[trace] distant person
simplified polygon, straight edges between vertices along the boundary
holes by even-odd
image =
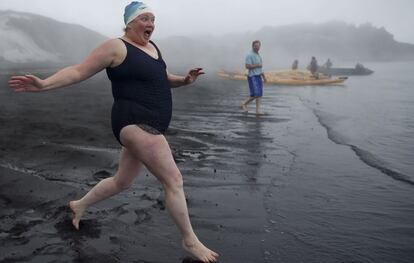
[[[318,68],[318,64],[316,58],[313,56],[312,55],[311,61],[308,67],[308,68],[312,75],[316,78],[318,78],[318,74],[317,72]]]
[[[298,61],[296,58],[293,63],[291,68],[293,69],[291,70],[297,70],[298,68]]]
[[[368,73],[369,75],[369,70],[365,68],[362,64],[358,62],[355,66],[355,72],[358,74],[366,74]]]
[[[328,57],[328,59],[324,64],[323,66],[328,69],[330,69],[332,66],[333,65],[330,59]]]
[[[82,81],[105,69],[111,82],[114,99],[112,110],[112,129],[115,136],[122,147],[118,170],[114,176],[101,181],[79,200],[71,201],[69,205],[74,214],[72,222],[74,227],[78,230],[81,218],[88,207],[121,192],[131,186],[133,180],[137,177],[144,166],[159,180],[165,191],[166,206],[182,236],[182,247],[203,262],[216,262],[218,254],[205,247],[199,240],[194,232],[190,220],[183,185],[182,175],[175,162],[168,143],[163,135],[170,123],[172,110],[171,88],[192,84],[203,72],[201,68],[191,69],[186,76],[180,76],[169,73],[165,63],[157,46],[150,39],[155,28],[155,17],[153,12],[148,6],[141,2],[134,1],[125,7],[124,20],[126,26],[125,33],[122,37],[106,41],[95,49],[82,63],[64,68],[46,79],[41,79],[33,75],[17,76],[10,77],[9,85],[17,92],[42,92],[56,89],[74,84]],[[152,251],[162,252],[162,248],[153,248]]]
[[[261,43],[258,39],[252,42],[252,49],[250,53],[246,56],[245,61],[245,66],[248,71],[248,80],[250,95],[250,97],[244,101],[241,105],[242,109],[246,112],[248,112],[247,105],[254,100],[256,100],[256,115],[263,115],[264,113],[260,110],[261,104],[261,99],[263,95],[263,81],[266,82],[266,78],[263,72],[262,67],[262,59],[259,53],[261,47]]]
[[[355,66],[355,69],[361,70],[365,68],[364,67],[361,63],[358,62]]]

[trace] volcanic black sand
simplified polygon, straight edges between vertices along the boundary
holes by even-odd
[[[331,142],[317,120],[296,97],[288,94],[264,97],[266,116],[257,117],[253,114],[243,114],[239,106],[247,94],[245,83],[220,80],[204,75],[202,80],[190,87],[173,90],[174,104],[173,120],[166,136],[173,150],[175,159],[183,174],[191,220],[199,237],[205,244],[221,254],[220,262],[254,263],[259,262],[378,262],[370,259],[399,259],[401,263],[412,255],[408,246],[394,248],[395,254],[383,254],[384,243],[369,242],[371,224],[387,224],[378,220],[373,222],[351,212],[369,210],[370,204],[379,198],[375,191],[383,182],[374,183],[381,177],[381,173],[363,164],[350,150]],[[181,248],[179,234],[165,208],[161,185],[145,170],[139,175],[131,189],[89,208],[78,232],[71,226],[67,202],[81,196],[100,180],[114,174],[117,168],[120,147],[112,134],[110,119],[112,100],[109,81],[101,74],[81,84],[47,93],[15,94],[7,86],[7,75],[0,78],[0,262],[193,262]],[[383,209],[392,209],[393,200],[384,200]],[[358,179],[352,175],[364,172],[364,179]]]

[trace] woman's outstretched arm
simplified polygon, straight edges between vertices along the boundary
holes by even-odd
[[[34,75],[12,76],[9,81],[9,86],[17,92],[38,92],[51,90],[71,85],[82,81],[92,76],[107,67],[113,64],[115,59],[119,53],[119,44],[117,39],[107,41],[93,50],[87,58],[80,64],[69,66],[60,70],[56,73],[46,79],[42,79]]]
[[[205,74],[202,68],[193,68],[195,69],[191,69],[186,76],[180,76],[172,74],[171,74],[167,72],[168,78],[169,81],[172,88],[174,88],[190,84],[194,82],[195,82],[199,75]]]

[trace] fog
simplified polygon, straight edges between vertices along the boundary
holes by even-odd
[[[340,20],[357,25],[368,22],[378,27],[383,27],[394,35],[395,39],[402,42],[414,43],[414,32],[411,27],[414,23],[414,17],[411,12],[414,8],[414,0],[365,0],[361,1],[357,0],[338,1],[334,0],[260,0],[256,1],[236,0],[221,1],[217,0],[177,0],[173,1],[159,0],[149,0],[145,2],[154,9],[157,16],[155,38],[162,38],[175,35],[185,36],[206,35],[220,35],[225,33],[255,31],[265,26],[275,26],[302,23],[320,23],[332,20]],[[123,7],[131,1],[123,0],[29,0],[0,0],[0,9],[22,11],[43,15],[64,22],[80,24],[110,37],[116,37],[122,34],[123,24]]]
[[[303,0],[262,0],[251,2],[244,0],[217,1],[183,0],[170,1],[147,0],[156,15],[156,28],[153,38],[161,49],[170,69],[182,71],[195,66],[207,67],[211,73],[215,69],[237,70],[243,68],[245,54],[250,50],[251,41],[255,39],[263,40],[261,53],[265,59],[266,69],[289,68],[294,59],[299,59],[301,68],[307,67],[311,56],[317,56],[320,65],[329,58],[334,61],[335,66],[353,66],[358,62],[367,63],[379,61],[414,60],[414,45],[397,43],[393,40],[414,44],[414,31],[409,27],[414,24],[414,18],[411,14],[414,6],[414,1],[406,0],[365,0],[360,2],[356,0],[342,1],[315,0],[311,2]],[[53,21],[40,23],[39,19],[32,18],[31,24],[17,22],[22,35],[18,38],[8,28],[2,28],[10,48],[0,44],[0,57],[12,62],[19,62],[18,55],[28,60],[38,61],[48,56],[32,54],[50,54],[59,58],[60,63],[76,63],[85,57],[91,49],[103,41],[101,37],[72,26],[67,27]],[[42,15],[62,22],[84,26],[107,37],[120,37],[123,33],[123,10],[130,0],[59,0],[0,0],[0,10],[11,10]],[[66,44],[74,43],[66,38],[80,38],[84,43],[77,48],[65,48]],[[28,46],[31,40],[39,45]],[[27,37],[29,42],[18,40]]]

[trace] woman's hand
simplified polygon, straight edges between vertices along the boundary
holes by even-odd
[[[33,75],[26,75],[24,76],[12,76],[8,82],[9,86],[14,89],[15,92],[37,92],[44,91],[44,81],[41,79]]]
[[[194,82],[195,82],[198,77],[199,76],[206,73],[204,73],[202,68],[194,68],[189,71],[187,75],[184,79],[185,86],[186,85],[190,84]]]

